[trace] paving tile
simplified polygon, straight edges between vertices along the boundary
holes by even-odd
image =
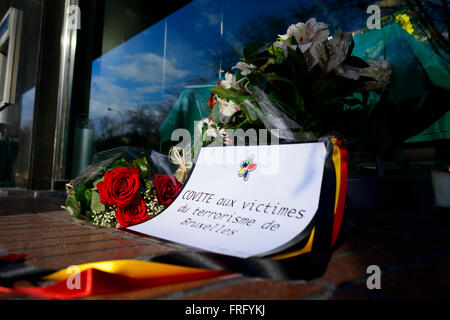
[[[115,295],[91,297],[97,299],[199,299],[203,300],[216,299],[293,299],[315,297],[336,300],[413,299],[450,297],[450,277],[448,272],[450,265],[449,241],[450,237],[450,220],[427,217],[361,215],[356,218],[357,227],[345,237],[343,243],[335,251],[324,275],[314,282],[294,281],[277,281],[247,278],[237,275],[201,280]],[[64,268],[70,265],[103,260],[136,258],[171,252],[175,249],[155,240],[145,238],[120,230],[94,227],[75,220],[63,210],[54,209],[47,207],[45,212],[35,213],[17,210],[9,213],[4,208],[0,216],[0,247],[9,252],[27,253],[27,263],[45,268],[56,269]],[[370,264],[380,265],[382,272],[382,290],[368,290],[365,284],[366,270]],[[0,293],[0,299],[23,298]],[[33,211],[37,208],[33,201]]]
[[[190,290],[201,287],[219,283],[224,281],[240,277],[240,275],[229,275],[210,279],[192,281],[164,286],[143,290],[124,293],[121,294],[103,295],[88,297],[88,300],[92,299],[95,300],[99,299],[104,300],[131,300],[146,299],[159,298],[161,295],[164,300],[164,296],[175,293],[180,293],[174,296],[170,295],[168,299],[173,299],[177,296],[183,297],[185,291]]]
[[[449,236],[450,224],[450,219],[446,219],[429,216],[399,216],[383,214],[385,215],[369,215],[366,214],[362,215],[358,215],[357,223],[358,227],[365,229],[382,230],[386,232],[395,232],[401,234],[407,233],[418,234],[431,234],[443,233]]]
[[[65,218],[70,219],[71,219],[71,217],[67,211],[63,210],[57,210],[55,211],[51,211],[43,213],[41,213],[41,215],[48,216],[56,216]]]
[[[85,228],[77,228],[75,229],[71,229],[60,231],[49,230],[48,232],[38,232],[24,233],[20,234],[20,237],[12,235],[5,236],[2,234],[0,234],[0,245],[7,245],[7,243],[32,240],[38,241],[41,239],[49,239],[69,237],[78,236],[82,236],[96,234],[103,234],[103,232],[99,230],[97,231]]]
[[[325,289],[325,287],[314,283],[301,281],[277,281],[261,279],[249,279],[249,280],[239,283],[223,287],[213,290],[206,290],[202,292],[191,295],[187,295],[184,299],[206,300],[275,300],[294,299]]]
[[[83,264],[84,263],[99,261],[121,259],[131,259],[140,256],[145,256],[157,254],[167,253],[173,250],[166,247],[154,245],[142,245],[137,247],[117,248],[106,250],[97,250],[92,252],[88,252],[47,257],[38,257],[31,259],[27,259],[27,263],[41,267],[51,269],[60,269],[65,268],[71,265]]]
[[[105,241],[116,240],[118,236],[102,233],[93,233],[82,236],[76,236],[60,238],[41,239],[38,241],[35,240],[19,241],[9,243],[4,247],[7,247],[9,252],[16,252],[37,249],[44,248],[48,248],[57,246],[61,246],[66,244],[77,245],[81,246],[86,243],[92,242]]]
[[[19,238],[23,233],[24,235],[31,234],[38,234],[57,233],[62,231],[77,230],[84,230],[88,229],[84,226],[66,223],[62,225],[52,226],[34,226],[30,225],[26,227],[19,229],[8,230],[2,231],[0,235],[0,239],[4,239],[10,237]]]
[[[18,223],[7,225],[0,225],[0,233],[11,231],[29,230],[32,229],[40,229],[44,228],[53,227],[67,226],[67,222],[65,221],[55,221],[47,219],[47,220],[28,221],[23,223]]]
[[[132,240],[124,239],[113,239],[115,240],[107,241],[89,242],[81,244],[75,244],[65,243],[58,246],[52,247],[44,247],[36,249],[25,251],[21,251],[27,254],[27,260],[38,259],[47,257],[82,253],[87,252],[98,251],[121,248],[130,248],[134,247],[143,246],[143,244]]]
[[[333,252],[334,255],[338,255],[369,247],[378,244],[395,240],[395,239],[399,239],[403,236],[397,233],[389,232],[374,230],[363,230],[359,229],[352,232],[344,238],[345,241]]]
[[[420,238],[407,239],[391,244],[381,245],[371,249],[359,251],[353,254],[337,258],[331,260],[324,275],[318,279],[336,285],[350,281],[354,279],[358,279],[367,275],[366,271],[368,266],[373,265],[378,265],[383,270],[392,266],[403,263],[418,256],[424,255],[440,248],[447,246],[449,244],[444,240],[438,239]]]
[[[368,288],[364,288],[361,290],[349,289],[340,291],[340,290],[328,297],[327,296],[327,300],[388,300],[385,296],[381,295],[376,292],[372,292],[367,289]]]
[[[446,251],[428,259],[424,259],[415,263],[399,268],[392,272],[382,275],[381,280],[381,289],[377,291],[385,296],[398,299],[441,299],[450,295],[450,251]],[[362,291],[365,287],[362,285],[357,288]]]

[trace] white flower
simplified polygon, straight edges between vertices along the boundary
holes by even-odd
[[[302,53],[306,52],[315,42],[324,42],[329,37],[330,33],[328,28],[326,24],[322,22],[317,22],[315,18],[311,18],[305,23],[300,22],[296,24],[289,27],[287,31],[287,38],[293,36],[297,42]]]
[[[345,64],[340,64],[335,70],[336,74],[345,78],[349,79],[356,80],[359,78],[360,74],[360,68],[352,67]]]
[[[226,135],[226,130],[223,128],[219,129],[217,126],[217,123],[207,118],[205,118],[198,122],[197,126],[197,130],[199,130],[199,133],[202,137],[203,142],[204,141],[209,141],[212,139],[216,139],[219,135],[224,139]],[[206,125],[206,131],[201,135],[203,129],[205,123]]]
[[[202,132],[202,130],[205,124],[206,124],[207,129],[208,128],[213,124],[215,124],[210,119],[206,118],[205,118],[201,120],[197,123],[197,130],[200,132]]]
[[[305,23],[299,22],[299,23],[290,25],[288,29],[286,34],[282,35],[278,35],[279,37],[277,41],[273,45],[284,50],[285,57],[289,56],[288,55],[288,47],[295,51],[299,47],[302,53],[304,53],[308,51],[314,44],[320,44],[327,40],[330,33],[328,27],[325,23],[321,22],[317,22],[315,18],[311,18]],[[297,44],[292,44],[291,38],[295,38]]]
[[[220,120],[226,123],[228,123],[229,119],[240,109],[233,101],[227,101],[220,98],[218,98],[219,106],[219,112]]]
[[[248,64],[244,62],[238,62],[232,69],[236,68],[240,70],[242,75],[245,76],[251,73],[251,69],[253,69],[257,67],[252,64]]]
[[[391,65],[388,60],[368,60],[369,67],[365,68],[362,68],[360,72],[360,76],[364,76],[369,77],[374,79],[374,81],[367,82],[364,86],[364,89],[369,90],[375,90],[383,87],[389,84],[390,80],[391,70]]]
[[[216,138],[217,136],[217,131],[219,131],[215,128],[209,127],[211,128],[208,128],[205,132],[205,136],[210,139],[211,138]]]
[[[311,47],[306,58],[310,70],[315,64],[319,63],[323,67],[324,72],[329,73],[333,71],[339,74],[345,74],[348,78],[353,78],[357,75],[352,70],[341,66],[342,62],[346,59],[350,43],[352,39],[351,33],[344,33],[340,31],[337,31],[332,39],[321,42],[315,42]]]
[[[239,89],[239,85],[236,83],[236,79],[234,75],[230,73],[227,72],[225,75],[225,80],[223,80],[221,81],[220,86],[226,89],[235,88],[235,89]]]
[[[347,55],[350,44],[353,38],[352,34],[348,32],[343,32],[339,30],[337,30],[334,35],[330,41],[331,45],[334,46],[336,51],[339,51],[339,54],[343,55],[344,60]]]

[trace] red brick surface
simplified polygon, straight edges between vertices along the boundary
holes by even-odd
[[[303,281],[278,281],[259,279],[250,279],[243,282],[224,287],[219,290],[206,290],[196,294],[188,295],[183,299],[216,300],[277,300],[294,299],[320,291],[325,289],[325,287],[320,285]]]
[[[255,300],[274,299],[320,299],[347,300],[445,298],[450,297],[450,277],[448,273],[450,265],[450,219],[427,217],[409,217],[382,215],[357,215],[356,220],[356,227],[344,237],[344,240],[335,251],[324,275],[312,281],[278,281],[247,277],[237,274],[212,279],[193,281],[122,294],[89,297],[89,299],[211,299]],[[73,219],[62,210],[36,213],[0,214],[0,247],[3,251],[27,254],[25,263],[49,269],[60,269],[70,265],[96,261],[131,258],[139,259],[176,250],[155,240],[144,238],[119,230],[94,227]],[[382,273],[381,290],[370,290],[366,288],[367,267],[373,264],[380,266]],[[21,299],[30,297],[14,296],[0,293],[0,299]]]
[[[175,299],[183,296],[191,290],[201,290],[201,288],[209,286],[216,284],[227,283],[231,280],[237,279],[242,276],[236,274],[210,279],[192,281],[153,288],[152,289],[136,291],[119,294],[114,294],[98,296],[89,297],[88,299],[117,300],[128,300],[143,299],[160,298]]]

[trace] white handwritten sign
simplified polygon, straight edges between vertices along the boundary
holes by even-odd
[[[217,253],[244,258],[252,256],[261,256],[280,251],[305,237],[318,207],[326,153],[324,143],[278,145],[210,147],[202,148],[197,161],[189,178],[173,203],[159,215],[144,223],[128,228],[133,231],[164,239],[196,248]]]

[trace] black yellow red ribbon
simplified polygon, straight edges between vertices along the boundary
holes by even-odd
[[[342,146],[342,142],[335,138],[330,139],[334,145],[332,158],[335,169],[336,175],[336,194],[334,216],[332,235],[331,246],[333,247],[336,241],[340,231],[344,212],[347,189],[347,149]]]
[[[336,241],[340,231],[344,212],[347,188],[347,180],[348,176],[347,165],[347,149],[342,145],[342,141],[336,138],[331,138],[331,143],[333,144],[332,159],[336,180],[335,202],[334,209],[333,226],[331,238],[331,247],[333,247]],[[274,256],[270,259],[277,260],[286,259],[301,255],[312,251],[313,244],[315,237],[315,228],[313,228],[310,234],[307,242],[303,248],[293,251]]]
[[[76,266],[80,272],[74,275],[72,271],[75,268],[67,268],[44,277],[44,280],[56,280],[60,282],[47,286],[41,287],[16,287],[12,288],[0,287],[0,292],[15,294],[24,294],[42,298],[59,299],[73,299],[95,295],[112,294],[153,288],[155,287],[203,279],[208,279],[233,274],[228,271],[220,271],[185,267],[159,263],[134,260],[114,260],[110,261],[97,262]],[[79,277],[78,281],[71,281],[70,277]]]

